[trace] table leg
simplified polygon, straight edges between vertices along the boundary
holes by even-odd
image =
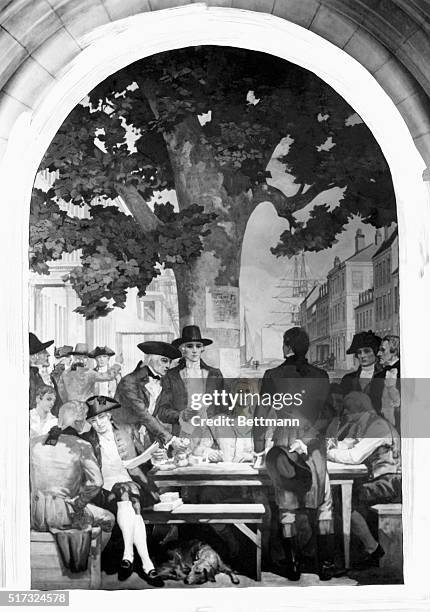
[[[342,517],[343,531],[344,545],[345,567],[350,568],[350,549],[351,527],[352,501],[352,482],[341,482],[342,508]]]
[[[260,582],[261,580],[261,570],[262,550],[262,537],[261,530],[259,526],[257,526],[256,535],[256,581]]]

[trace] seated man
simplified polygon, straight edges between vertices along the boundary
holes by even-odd
[[[369,471],[368,482],[354,484],[353,496],[352,531],[362,543],[366,554],[359,567],[378,566],[380,558],[384,555],[384,551],[373,536],[366,521],[366,517],[370,506],[377,504],[401,502],[401,472],[399,435],[391,424],[376,412],[367,394],[355,391],[348,394],[344,399],[344,410],[338,432],[337,442],[331,442],[327,454],[328,460],[341,463],[352,464],[365,463]]]
[[[114,523],[114,515],[90,503],[100,490],[103,482],[102,475],[91,445],[80,437],[75,427],[77,419],[81,417],[79,402],[68,402],[60,408],[58,426],[51,428],[49,434],[35,437],[30,441],[31,527],[38,531],[49,531],[55,534],[65,564],[73,571],[81,571],[86,569],[91,536],[91,527],[100,526],[102,530],[102,549],[108,543]],[[75,558],[70,559],[71,553],[76,553]]]
[[[51,386],[43,384],[37,387],[35,393],[35,407],[31,409],[29,413],[30,421],[30,438],[42,435],[48,433],[51,428],[57,425],[58,419],[53,415],[52,410],[56,401],[56,396],[55,389]]]
[[[165,584],[157,574],[148,552],[146,530],[140,508],[155,504],[159,499],[154,484],[152,487],[145,473],[139,468],[127,470],[122,462],[137,456],[136,445],[137,440],[133,439],[134,428],[128,424],[116,425],[111,419],[111,410],[119,408],[120,404],[111,398],[103,396],[94,396],[87,401],[88,409],[87,420],[97,434],[98,454],[104,481],[103,488],[95,502],[114,513],[124,541],[124,550],[118,573],[118,579],[124,581],[134,572],[134,566],[139,576],[152,586],[161,587]],[[133,546],[135,546],[142,562],[134,564]]]

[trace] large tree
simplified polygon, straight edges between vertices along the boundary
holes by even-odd
[[[82,302],[79,311],[89,319],[105,315],[114,306],[124,307],[127,289],[136,286],[141,296],[157,271],[157,262],[173,268],[180,286],[179,303],[181,322],[203,319],[204,286],[238,285],[242,239],[249,216],[258,204],[268,200],[290,225],[272,248],[273,254],[290,257],[302,250],[318,251],[332,245],[354,215],[378,228],[396,219],[395,201],[389,169],[371,132],[343,99],[315,75],[274,56],[237,49],[220,47],[195,47],[156,55],[132,64],[102,82],[69,115],[51,144],[40,166],[58,174],[49,192],[34,189],[30,222],[30,258],[32,269],[46,274],[47,262],[75,249],[82,249],[82,266],[71,273],[70,279]],[[272,186],[267,167],[277,151],[294,194]],[[90,218],[70,217],[57,206],[59,199],[89,208]],[[168,203],[147,205],[153,194],[165,189],[175,189],[179,211]],[[132,216],[128,216],[113,206],[103,206],[100,202],[121,196]],[[342,189],[341,203],[332,202],[334,186]],[[297,218],[307,208],[306,221]],[[317,195],[320,203],[312,206]]]

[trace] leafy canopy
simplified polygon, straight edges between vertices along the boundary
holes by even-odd
[[[289,226],[272,249],[273,254],[291,256],[302,250],[318,251],[332,245],[354,215],[379,228],[396,220],[394,193],[388,167],[371,132],[343,99],[315,75],[285,61],[265,54],[224,47],[194,47],[156,55],[132,64],[102,82],[70,113],[49,147],[40,168],[56,172],[56,179],[47,193],[34,189],[30,223],[30,261],[33,271],[47,273],[47,262],[60,258],[62,253],[82,249],[82,266],[71,272],[70,279],[82,302],[78,311],[90,319],[107,314],[112,307],[125,305],[127,288],[137,287],[140,296],[158,272],[157,262],[170,266],[189,266],[229,223],[235,224],[245,205],[247,216],[262,201],[271,201],[280,216],[288,220]],[[189,143],[187,164],[198,172],[203,153],[210,160],[220,179],[219,197],[223,205],[221,214],[203,208],[200,200],[191,204],[183,199],[182,168],[177,165],[177,147]],[[271,184],[268,165],[281,142],[278,158],[285,175],[285,188]],[[148,207],[148,200],[164,189],[176,189],[179,211],[167,202]],[[70,217],[58,205],[59,200],[88,208],[88,218]],[[238,245],[225,243],[217,257],[232,258],[242,239],[237,236]],[[120,195],[133,216],[106,203]],[[333,203],[333,187],[343,191],[340,204]],[[308,210],[305,222],[298,219],[298,212]],[[317,195],[320,203],[310,206]]]

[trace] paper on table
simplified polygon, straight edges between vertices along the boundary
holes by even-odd
[[[158,442],[154,442],[151,446],[147,448],[144,452],[137,456],[129,460],[123,460],[123,466],[127,469],[132,469],[142,464],[147,462],[151,457],[152,453],[159,448]]]

